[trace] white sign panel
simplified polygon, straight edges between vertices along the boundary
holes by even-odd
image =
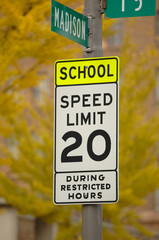
[[[63,86],[57,87],[55,93],[56,103],[55,107],[56,111],[55,127],[56,131],[55,144],[55,156],[56,186],[58,193],[56,196],[55,203],[60,203],[60,196],[63,203],[70,203],[74,200],[66,194],[67,190],[62,190],[60,183],[61,181],[68,185],[66,176],[70,176],[67,174],[61,175],[61,173],[82,171],[97,171],[110,170],[113,172],[109,172],[109,182],[104,184],[110,184],[110,188],[104,191],[104,194],[102,194],[100,199],[98,195],[98,188],[94,200],[90,197],[86,199],[89,203],[92,199],[93,202],[102,201],[110,201],[111,197],[113,194],[112,202],[117,198],[116,193],[116,180],[117,176],[116,172],[117,166],[117,136],[118,132],[117,125],[118,120],[117,115],[118,110],[117,105],[117,83],[112,83],[110,84],[104,84],[84,86],[85,85],[71,86]],[[78,203],[80,201],[84,202],[84,199],[78,199],[78,192],[75,191],[74,201]],[[96,184],[100,184],[98,179]]]
[[[111,84],[104,84],[85,86],[82,85],[78,86],[71,86],[57,87],[56,92],[56,97],[57,101],[56,108],[56,152],[55,159],[56,157],[55,169],[57,172],[76,171],[89,171],[96,170],[96,171],[105,169],[110,170],[115,170],[117,166],[117,127],[116,129],[117,121],[117,86],[116,82]]]
[[[70,174],[66,173],[57,174],[56,179],[56,184],[57,186],[55,198],[57,203],[61,203],[61,198],[64,204],[65,203],[84,203],[111,202],[116,202],[118,193],[117,192],[117,172],[115,171],[103,171],[100,172],[95,172],[89,173],[91,172],[68,173]]]

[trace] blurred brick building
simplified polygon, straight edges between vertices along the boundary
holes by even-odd
[[[117,22],[113,26],[113,30],[117,32],[112,36],[110,36],[106,41],[103,37],[103,56],[118,56],[121,51],[121,46],[125,37],[128,33],[131,38],[132,42],[137,44],[137,47],[141,50],[145,48],[145,46],[150,45],[154,46],[155,48],[159,50],[159,0],[156,0],[157,8],[156,16],[147,17],[129,18],[117,19]],[[52,226],[47,224],[43,222],[39,219],[36,219],[32,216],[21,216],[17,214],[16,210],[12,207],[6,204],[4,200],[0,198],[0,240],[51,240],[55,237],[57,229],[56,225]],[[140,210],[141,223],[142,223],[155,233],[154,239],[159,239],[159,191],[157,191],[147,198],[147,206]],[[40,101],[42,101],[41,89],[43,89],[50,94],[50,81],[52,81],[50,71],[50,69],[42,69],[41,74],[46,77],[46,81],[42,81],[42,82],[39,86],[32,89],[32,94]],[[154,95],[154,103],[159,102],[159,69],[156,69],[156,80],[157,84],[156,89]],[[137,232],[130,228],[130,232],[136,237],[140,237]],[[8,142],[8,146],[16,153],[16,146],[10,146]],[[150,239],[145,237],[139,239]],[[131,28],[130,25],[130,20],[131,21]]]

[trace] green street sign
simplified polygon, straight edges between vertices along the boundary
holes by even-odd
[[[61,4],[53,0],[52,0],[52,4],[51,23],[51,30],[59,34],[76,42],[86,47],[87,47],[88,31],[88,18],[85,16]]]
[[[105,11],[105,13],[106,17],[115,18],[131,17],[148,16],[152,16],[156,15],[156,0],[107,0],[107,7]]]

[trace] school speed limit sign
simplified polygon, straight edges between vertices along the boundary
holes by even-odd
[[[55,102],[54,137],[54,204],[76,204],[117,202],[118,196],[118,78],[119,60],[115,57],[110,58],[100,58],[56,61],[55,66],[55,89],[54,98]]]

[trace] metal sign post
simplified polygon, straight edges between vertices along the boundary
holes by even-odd
[[[88,48],[85,48],[84,51],[83,56],[87,58],[92,57],[101,57],[102,55],[102,16],[101,12],[100,1],[94,0],[84,0],[84,13],[89,19],[89,29],[88,44]],[[82,240],[102,240],[102,205],[98,204],[100,205],[83,205],[82,208]]]

